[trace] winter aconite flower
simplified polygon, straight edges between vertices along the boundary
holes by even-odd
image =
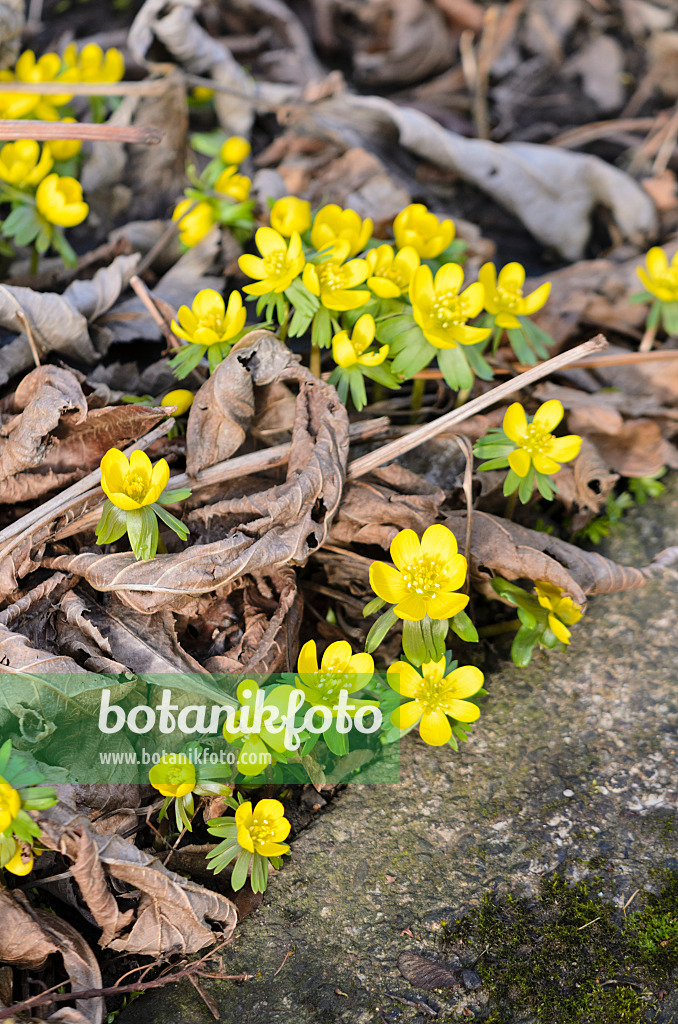
[[[117,507],[126,511],[136,510],[156,502],[164,490],[169,480],[169,466],[165,458],[161,459],[153,466],[147,454],[139,450],[132,452],[129,461],[120,449],[112,448],[103,457],[101,463],[101,485],[108,498]]]
[[[237,689],[237,696],[240,703],[240,709],[234,724],[234,730],[230,730],[228,721],[224,722],[223,735],[227,742],[241,746],[237,764],[238,770],[245,776],[255,776],[261,774],[267,766],[275,764],[277,760],[285,761],[286,748],[283,731],[270,731],[267,724],[278,725],[287,711],[289,698],[295,687],[285,684],[276,686],[266,692],[263,702],[265,713],[262,717],[260,728],[258,732],[240,730],[240,722],[247,722],[250,729],[254,718],[257,696],[260,688],[254,680],[247,679],[240,683]]]
[[[466,580],[467,560],[458,553],[456,539],[453,533],[443,525],[436,524],[427,529],[420,540],[412,529],[401,530],[393,540],[390,550],[394,565],[376,561],[370,566],[370,585],[379,598],[393,606],[396,617],[406,620],[420,621],[426,616],[434,620],[451,619],[466,606],[469,600],[466,595],[456,593]]]
[[[251,152],[251,144],[245,137],[236,135],[229,138],[223,143],[220,152],[220,157],[224,164],[237,167],[247,159]]]
[[[254,892],[263,892],[267,885],[269,865],[269,860],[278,868],[281,863],[281,855],[289,853],[289,846],[282,841],[289,835],[291,825],[284,815],[284,807],[280,801],[273,799],[261,799],[253,809],[251,801],[244,802],[235,810],[235,817],[222,817],[208,821],[208,832],[224,840],[207,855],[212,870],[217,874],[236,859],[231,878],[231,886],[237,892],[245,883],[248,874],[251,870],[251,887]]]
[[[332,353],[334,361],[342,368],[347,369],[357,364],[366,367],[374,367],[384,362],[388,353],[388,345],[383,345],[374,351],[369,351],[375,336],[375,322],[371,314],[364,314],[356,322],[351,333],[345,330],[334,335],[332,342]]]
[[[337,641],[330,644],[323,653],[319,667],[315,640],[311,640],[304,644],[299,654],[297,686],[304,692],[307,702],[313,706],[326,706],[332,711],[333,717],[337,715],[336,705],[342,688],[351,694],[365,687],[374,676],[374,661],[370,654],[362,653],[354,654],[348,641]],[[347,713],[352,716],[360,708],[378,706],[378,702],[367,700],[356,700],[351,698],[352,711]]]
[[[211,776],[224,774],[224,769],[219,766],[210,765],[197,770],[195,765],[185,753],[170,753],[163,755],[158,763],[153,765],[149,772],[149,782],[165,799],[160,816],[161,821],[170,805],[174,800],[177,829],[192,831],[191,820],[195,812],[194,795],[202,796],[216,794],[230,797],[233,786],[213,780]]]
[[[82,147],[82,141],[77,139],[51,139],[48,144],[49,151],[56,161],[63,162],[70,160],[80,152]],[[60,124],[73,124],[77,123],[76,118],[68,116],[61,118]]]
[[[364,259],[351,259],[344,263],[348,253],[347,242],[338,241],[333,248],[333,257],[318,264],[307,263],[303,272],[302,282],[312,294],[319,298],[321,303],[326,309],[339,312],[356,309],[365,304],[370,297],[370,292],[355,287],[365,281],[369,272],[368,265]]]
[[[0,151],[0,179],[8,184],[19,187],[29,187],[38,185],[51,170],[54,162],[51,147],[43,146],[42,151],[38,141],[23,139],[4,145]]]
[[[262,257],[246,254],[241,256],[238,261],[241,270],[249,277],[255,279],[258,283],[245,286],[243,290],[249,294],[260,296],[271,293],[282,293],[287,289],[303,270],[305,262],[300,236],[297,232],[293,232],[288,244],[283,236],[271,227],[260,227],[255,234],[255,242]]]
[[[408,729],[418,723],[421,738],[429,745],[442,746],[452,739],[452,728],[449,719],[467,723],[474,722],[480,715],[480,707],[467,699],[477,693],[482,688],[484,679],[482,671],[472,666],[459,667],[445,675],[446,660],[443,656],[440,660],[426,663],[421,666],[421,674],[408,663],[401,661],[393,663],[388,670],[387,677],[390,687],[409,700],[394,710],[391,715],[391,723],[398,729]]]
[[[36,204],[39,212],[49,223],[62,227],[71,227],[79,224],[87,218],[89,207],[82,197],[82,187],[78,181],[71,177],[60,177],[57,173],[52,173],[42,180],[37,189],[36,196]]]
[[[499,327],[508,329],[521,328],[520,316],[529,316],[542,308],[548,299],[551,288],[550,282],[546,282],[527,296],[523,297],[523,288],[525,280],[525,271],[521,263],[513,262],[504,266],[497,277],[495,265],[489,262],[483,265],[479,272],[479,279],[485,290],[485,308],[494,318],[495,324]]]
[[[149,771],[149,782],[162,796],[174,798],[182,797],[192,793],[196,785],[196,774],[195,765],[183,754],[169,755],[165,754]]]
[[[211,371],[225,358],[233,344],[243,335],[246,318],[246,313],[240,293],[234,290],[229,297],[227,306],[220,293],[212,289],[204,289],[197,293],[191,307],[183,305],[178,309],[177,320],[172,320],[171,327],[176,335],[190,344],[179,351],[169,362],[178,379],[185,377],[200,361],[207,352]]]
[[[369,268],[369,276],[366,283],[372,292],[380,298],[398,298],[409,290],[412,277],[420,264],[420,258],[416,249],[411,246],[407,246],[401,249],[396,253],[392,246],[385,244],[369,250],[366,254],[365,259]]]
[[[62,70],[62,61],[60,56],[55,52],[44,53],[37,61],[33,50],[25,50],[16,61],[14,72],[4,71],[0,73],[0,81],[14,81],[17,85],[17,92],[0,93],[0,110],[5,118],[13,119],[30,116],[37,120],[58,121],[57,108],[69,102],[72,96],[68,93],[51,95],[34,92],[21,94],[20,87],[21,82],[35,84],[43,82],[50,83],[57,81],[73,82],[78,80],[78,72],[74,69]]]
[[[455,235],[454,223],[448,219],[441,221],[422,204],[411,204],[402,210],[396,217],[393,224],[394,237],[398,248],[413,247],[422,259],[431,259],[439,255],[449,246]]]
[[[207,235],[217,221],[215,212],[211,204],[205,201],[196,203],[190,199],[184,199],[178,203],[172,214],[172,220],[178,222],[179,234],[180,241],[189,248],[195,245]]]
[[[362,220],[357,212],[351,209],[343,209],[336,204],[328,204],[320,209],[315,215],[311,231],[311,242],[318,252],[334,251],[337,243],[341,241],[348,243],[348,250],[343,258],[354,256],[364,250],[372,234],[373,222],[368,218]]]
[[[4,832],[10,826],[17,816],[21,806],[21,799],[19,794],[5,779],[0,776],[0,833]]]
[[[548,625],[557,638],[564,644],[570,644],[570,631],[567,627],[582,619],[582,613],[570,596],[564,594],[562,588],[544,581],[535,581],[535,587],[536,593],[540,606],[548,611]]]
[[[215,192],[225,195],[239,203],[245,202],[248,198],[251,187],[251,179],[244,175],[239,174],[235,166],[228,166],[224,170],[217,179],[214,186]]]
[[[638,267],[637,272],[638,276],[649,293],[663,303],[678,302],[678,251],[673,255],[670,265],[664,250],[660,247],[652,247],[646,255],[646,268]]]
[[[564,413],[563,405],[557,400],[550,400],[540,406],[529,425],[525,411],[520,403],[513,403],[506,411],[503,421],[503,430],[506,435],[516,446],[507,456],[510,468],[520,477],[526,477],[533,464],[536,471],[545,475],[557,474],[561,467],[561,463],[570,461],[577,456],[581,447],[582,439],[577,435],[567,435],[563,437],[555,437],[552,432],[562,420]]]
[[[271,227],[288,239],[295,232],[301,235],[307,231],[311,224],[311,208],[310,203],[295,196],[286,196],[276,201],[271,209],[270,217]]]
[[[413,275],[410,292],[414,318],[429,343],[439,349],[454,348],[458,345],[472,345],[488,337],[490,330],[467,326],[467,321],[479,314],[483,306],[484,288],[479,282],[469,285],[463,292],[459,291],[463,282],[463,271],[457,264],[450,263],[444,265],[437,273],[434,280],[430,267],[421,265]]]
[[[16,876],[22,877],[28,875],[32,871],[34,863],[34,857],[32,847],[27,844],[16,843],[16,851],[10,859],[3,865],[5,869]]]
[[[110,48],[105,51],[96,43],[87,43],[79,52],[75,43],[71,43],[66,47],[63,57],[64,66],[68,69],[74,69],[77,73],[77,81],[88,83],[114,83],[119,81],[123,78],[125,71],[125,64],[122,52],[116,48]]]
[[[184,415],[190,408],[194,400],[194,394],[190,391],[186,389],[177,389],[170,392],[163,397],[160,404],[164,407],[176,407],[170,415],[177,417]]]

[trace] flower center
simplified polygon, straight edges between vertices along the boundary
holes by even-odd
[[[424,676],[416,698],[419,703],[430,710],[439,710],[446,687],[445,679],[434,679],[424,674]]]
[[[440,577],[441,573],[441,567],[439,561],[433,558],[422,557],[409,564],[401,573],[403,583],[411,594],[415,594],[430,600],[435,598],[441,587]]]
[[[540,454],[548,451],[553,439],[553,435],[547,432],[534,423],[528,426],[526,432],[521,438],[520,447],[530,453],[530,455]]]
[[[321,291],[334,291],[347,287],[347,276],[346,269],[338,261],[328,260],[318,265],[317,270]]]
[[[390,267],[381,272],[381,276],[392,281],[402,290],[407,286],[409,282],[402,270],[392,264]]]
[[[498,304],[505,310],[515,313],[519,310],[522,299],[522,289],[518,287],[510,288],[498,286],[497,293]]]
[[[223,316],[217,313],[201,317],[199,322],[199,326],[220,333],[223,329]]]
[[[465,303],[457,294],[451,291],[435,293],[431,303],[431,314],[436,321],[444,328],[464,323],[467,318],[464,308]]]
[[[670,267],[655,278],[657,282],[661,286],[673,289],[678,289],[678,267]]]
[[[264,265],[267,276],[273,278],[281,276],[285,271],[287,263],[287,252],[282,249],[277,249],[267,255],[264,259]]]
[[[315,678],[315,690],[329,702],[338,698],[339,692],[342,688],[347,688],[346,674],[338,668],[331,666],[328,669],[320,671]]]
[[[275,842],[274,829],[274,822],[269,823],[268,819],[264,819],[253,824],[249,830],[253,844],[256,850],[258,846],[270,842]]]
[[[124,492],[131,498],[136,501],[140,501],[144,497],[147,492],[147,479],[146,475],[140,472],[130,472],[125,479],[123,486]]]
[[[177,786],[190,782],[190,778],[188,777],[184,767],[177,765],[168,769],[167,776],[168,785]]]

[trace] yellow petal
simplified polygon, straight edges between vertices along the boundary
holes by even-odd
[[[403,583],[401,575],[396,568],[383,562],[376,561],[371,564],[369,573],[370,585],[376,594],[389,604],[395,604],[407,597],[408,592]]]
[[[447,563],[458,551],[456,537],[450,529],[441,524],[435,524],[426,529],[421,539],[421,553],[426,558],[435,558]]]
[[[577,435],[566,435],[562,437],[554,438],[549,447],[548,455],[560,463],[572,460],[578,455],[582,444],[582,438]]]
[[[262,280],[266,277],[267,273],[263,259],[250,254],[244,254],[238,258],[238,264],[243,273],[250,277],[258,280]]]
[[[116,448],[108,449],[101,461],[102,486],[106,493],[113,490],[113,492],[122,491],[124,480],[128,473],[130,468],[128,460],[122,452]]]
[[[146,480],[146,486],[150,485],[153,467],[150,459],[145,451],[140,450],[136,450],[131,453],[129,462],[130,468],[130,473],[139,474]]]
[[[466,595],[457,593],[438,593],[435,598],[430,599],[427,603],[427,612],[430,618],[440,620],[452,617],[465,608],[470,598]]]
[[[223,316],[225,311],[225,304],[223,298],[220,293],[213,289],[203,289],[196,294],[192,304],[192,310],[198,319],[208,318],[214,316]]]
[[[562,419],[564,414],[562,403],[558,400],[553,399],[542,404],[537,411],[533,421],[535,425],[545,432],[552,432]]]
[[[442,266],[438,271],[435,277],[435,291],[450,291],[456,293],[459,291],[463,281],[463,270],[457,263],[449,263]]]
[[[355,345],[362,351],[368,348],[374,338],[376,327],[373,317],[369,314],[363,314],[355,323],[352,334],[352,339]]]
[[[535,468],[538,472],[546,475],[550,475],[558,472],[560,468],[560,464],[543,453],[535,453],[532,457]]]
[[[366,282],[369,288],[380,298],[396,298],[400,296],[402,290],[392,281],[384,277],[370,276]]]
[[[415,272],[412,278],[410,289],[410,297],[413,304],[420,304],[424,301],[430,300],[433,292],[433,279],[431,269],[426,265],[421,265]]]
[[[123,492],[117,492],[109,491],[104,487],[102,482],[102,486],[105,492],[114,505],[125,511],[137,510],[142,507],[142,503],[136,501]]]
[[[387,680],[390,687],[397,692],[406,697],[415,698],[419,693],[422,687],[422,678],[413,666],[406,662],[402,661],[397,661],[390,666],[387,671]]]
[[[303,269],[302,278],[302,282],[309,291],[316,296],[320,295],[319,281],[316,266],[308,262]]]
[[[374,675],[374,661],[371,655],[364,652],[360,652],[351,656],[347,670],[351,674],[355,677],[355,690],[360,689],[368,684]]]
[[[504,416],[502,425],[504,432],[509,438],[517,444],[520,444],[527,430],[527,420],[525,412],[521,404],[515,401],[506,411]]]
[[[406,703],[400,706],[393,711],[390,717],[391,724],[400,729],[406,729],[411,727],[418,721],[422,714],[422,706],[415,700]]]
[[[286,251],[287,247],[284,239],[279,233],[270,227],[265,226],[258,229],[255,235],[255,242],[260,252],[264,257],[281,250]]]
[[[389,349],[389,345],[383,345],[377,351],[365,353],[359,357],[358,362],[363,365],[368,366],[377,366],[384,362],[387,357]]]
[[[239,828],[251,828],[254,823],[251,800],[240,805],[235,812],[235,821]]]
[[[405,267],[407,277],[411,277],[420,265],[420,256],[414,247],[410,246],[406,246],[399,250],[395,258],[394,262],[396,266],[401,266]]]
[[[342,331],[334,336],[332,343],[332,356],[335,362],[343,368],[348,368],[356,364],[358,357],[349,337],[347,331]]]
[[[553,614],[549,614],[548,619],[549,626],[555,635],[563,644],[570,644],[570,630]]]
[[[261,824],[265,819],[269,824],[284,816],[284,806],[279,800],[273,799],[264,799],[259,800],[253,812],[253,819],[256,824]],[[283,840],[289,832],[289,826],[285,834],[279,838]]]
[[[470,285],[460,294],[464,302],[464,313],[470,318],[476,317],[480,313],[483,308],[485,299],[484,287],[479,281]]]
[[[298,663],[298,670],[300,674],[314,674],[318,672],[318,665],[316,644],[314,640],[309,640],[303,645],[299,654]]]
[[[544,306],[548,299],[551,291],[551,282],[545,282],[534,291],[524,298],[524,315],[530,315],[536,312]]]
[[[241,848],[252,853],[254,852],[254,844],[250,832],[245,828],[239,828],[237,834],[237,841]]]
[[[648,271],[652,277],[657,277],[665,273],[668,268],[668,261],[664,250],[660,247],[652,247],[647,254],[646,263]]]
[[[352,649],[348,641],[342,640],[330,644],[323,654],[321,662],[321,671],[328,672],[332,671],[339,672],[347,672],[352,654]]]
[[[399,570],[404,570],[422,556],[422,547],[416,533],[410,529],[406,529],[400,531],[393,540],[390,547],[390,551],[392,560]]]
[[[509,290],[521,290],[525,280],[525,271],[522,265],[517,262],[511,262],[503,267],[498,276],[498,285]]]
[[[526,477],[529,471],[531,462],[530,454],[522,448],[518,448],[508,454],[508,460],[510,468],[521,478]]]
[[[441,682],[444,676],[444,672],[446,663],[446,659],[444,655],[442,658],[436,661],[427,662],[422,665],[422,674],[427,681],[436,684]]]
[[[427,613],[430,614],[428,610],[429,602],[419,595],[411,595],[409,594],[396,604],[394,608],[395,613],[398,617],[408,621],[420,621],[425,617]],[[432,615],[431,617],[437,617]]]
[[[285,844],[280,844],[273,842],[257,843],[257,852],[264,857],[269,857],[280,856],[289,852],[289,846]]]
[[[446,678],[447,689],[445,694],[450,698],[454,698],[461,699],[472,696],[482,688],[484,680],[483,674],[476,666],[461,666],[449,674]]]
[[[480,710],[478,706],[470,702],[453,698],[447,701],[445,705],[447,713],[459,721],[466,722],[471,722],[476,721],[480,714]]]
[[[170,472],[169,466],[166,460],[162,457],[154,466],[152,472],[151,483],[147,497],[148,499],[146,504],[150,504],[157,501],[160,496],[169,482]]]
[[[478,276],[480,282],[483,286],[485,290],[485,294],[486,308],[492,313],[496,312],[496,308],[490,309],[487,303],[493,301],[495,297],[496,287],[496,269],[494,263],[488,262],[481,266]]]
[[[327,308],[338,312],[342,312],[359,308],[365,304],[370,298],[370,292],[365,290],[339,290],[331,292],[325,292],[323,296],[323,303]]]
[[[425,743],[436,746],[442,746],[448,742],[452,734],[450,722],[444,712],[435,710],[437,711],[428,711],[423,715],[419,727],[420,736]]]

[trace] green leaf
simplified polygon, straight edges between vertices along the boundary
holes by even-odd
[[[425,662],[431,660],[429,656],[421,621],[414,622],[403,619],[402,642],[403,652],[408,660],[415,666],[420,666]]]
[[[541,626],[531,630],[522,625],[517,632],[512,644],[511,651],[511,656],[515,665],[519,667],[526,667],[530,663],[533,651],[539,641],[542,630]]]
[[[319,787],[325,785],[326,781],[325,774],[323,768],[312,753],[302,757],[301,761],[304,768],[312,785]]]
[[[242,851],[238,857],[231,876],[231,886],[234,891],[239,891],[245,884],[252,855],[249,851]]]
[[[421,338],[413,338],[406,346],[399,350],[392,344],[390,352],[397,352],[391,366],[393,372],[408,379],[412,378],[415,374],[428,366],[438,351],[424,338],[422,333]],[[417,329],[421,335],[420,329]]]
[[[190,146],[197,152],[209,157],[215,157],[219,156],[221,148],[226,139],[226,135],[221,129],[209,132],[195,132],[190,135]]]
[[[516,491],[519,487],[522,479],[516,474],[514,470],[510,469],[504,481],[503,490],[504,496],[508,496]]]
[[[166,509],[155,502],[151,507],[158,517],[181,539],[185,541],[190,533],[190,529]]]
[[[350,391],[355,409],[359,412],[364,408],[367,403],[367,396],[363,376],[359,368],[353,366],[350,371],[349,382]]]
[[[391,628],[397,623],[398,618],[393,609],[394,608],[390,608],[380,616],[371,628],[367,636],[365,644],[365,649],[367,653],[372,653],[378,648]]]
[[[74,268],[77,264],[77,255],[72,247],[59,227],[53,227],[51,230],[51,242],[53,246],[62,258],[66,266]]]
[[[492,459],[478,466],[478,471],[489,471],[491,470],[508,468],[508,460],[505,457]]]
[[[268,878],[268,859],[260,854],[255,852],[253,856],[251,875],[251,887],[253,892],[263,892],[266,890]]]
[[[178,488],[180,489],[168,490],[163,491],[159,498],[157,503],[165,505],[177,503],[190,497],[192,492],[190,488]]]
[[[127,513],[116,506],[107,498],[104,503],[101,516],[95,532],[98,544],[104,544],[113,543],[121,538],[127,531]]]
[[[477,642],[479,638],[476,628],[466,612],[462,610],[455,615],[450,621],[451,628],[456,635],[465,642]]]
[[[485,359],[483,355],[483,350],[486,342],[482,342],[474,345],[465,346],[463,350],[469,365],[476,376],[483,380],[489,381],[493,379],[494,375],[493,369]]]
[[[382,598],[376,597],[367,603],[363,609],[363,617],[367,617],[377,612],[384,606],[386,602]]]
[[[509,341],[514,352],[519,361],[524,364],[532,365],[537,362],[537,358],[526,338],[522,328],[512,328],[507,330]]]
[[[518,489],[519,500],[525,505],[531,499],[534,488],[534,481],[535,473],[534,466],[531,464],[527,475],[521,479]]]
[[[339,733],[336,727],[336,722],[333,718],[332,724],[322,734],[324,740],[329,750],[334,754],[338,756],[344,756],[348,751],[348,744],[346,734]]]
[[[312,344],[322,348],[327,348],[331,346],[332,338],[332,329],[330,312],[326,307],[320,306],[313,318],[312,325]]]
[[[450,349],[439,349],[438,354],[438,365],[446,382],[451,389],[457,391],[470,389],[473,385],[474,377],[462,348],[458,346]]]
[[[137,559],[149,560],[154,558],[157,550],[159,535],[156,513],[151,506],[144,506],[140,509],[127,512],[127,531],[132,549]]]
[[[445,642],[449,629],[449,619],[438,620],[432,619],[427,615],[421,622],[422,632],[426,646],[429,660],[439,661],[445,654]]]
[[[549,501],[553,499],[555,492],[553,483],[549,477],[537,471],[536,476],[536,481],[537,487],[542,497]]]
[[[207,350],[206,346],[190,343],[181,348],[169,361],[169,365],[177,379],[181,380],[187,376],[200,362],[204,356]]]

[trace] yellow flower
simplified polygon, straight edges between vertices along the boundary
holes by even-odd
[[[551,288],[550,282],[546,282],[527,296],[523,297],[523,287],[525,280],[525,271],[520,263],[513,262],[504,266],[497,277],[495,265],[491,263],[484,264],[479,271],[479,279],[485,290],[485,309],[494,316],[496,325],[502,328],[513,329],[521,326],[518,316],[529,316],[543,307],[549,296]]]
[[[53,139],[47,145],[54,159],[58,161],[67,161],[79,153],[82,147],[82,141],[66,139],[61,140]],[[61,119],[61,123],[66,124],[78,123],[75,117],[65,117]]]
[[[147,454],[142,451],[133,451],[128,462],[126,457],[119,449],[111,448],[101,459],[101,486],[107,496],[115,506],[126,511],[136,510],[156,502],[164,490],[169,480],[170,470],[167,462],[163,457],[153,467]]]
[[[658,299],[663,302],[678,302],[678,251],[673,257],[670,264],[663,249],[659,247],[652,247],[646,255],[646,269],[641,267],[637,269],[638,276],[647,290]]]
[[[149,783],[165,797],[181,798],[189,794],[196,788],[196,773],[195,766],[185,754],[164,754],[158,764],[153,765],[149,772]]]
[[[4,869],[17,876],[27,876],[31,871],[34,864],[34,857],[32,848],[26,847],[28,852],[24,853],[24,849],[21,844],[17,844],[16,852],[4,866]]]
[[[483,684],[484,676],[478,668],[471,666],[458,667],[445,676],[446,661],[444,656],[439,660],[422,664],[421,674],[407,662],[396,662],[388,668],[387,677],[390,686],[400,694],[411,699],[394,710],[391,715],[391,723],[397,728],[406,729],[419,722],[420,737],[429,745],[443,745],[451,739],[452,731],[448,716],[458,721],[471,723],[481,715],[478,706],[465,699],[476,694]]]
[[[123,78],[125,71],[125,64],[123,54],[116,48],[111,48],[104,51],[98,44],[92,43],[86,44],[78,54],[76,43],[71,43],[65,49],[63,59],[66,68],[77,71],[79,81],[86,83],[114,83],[119,81]]]
[[[366,282],[368,287],[380,298],[398,298],[409,289],[412,277],[420,264],[420,258],[416,249],[411,246],[407,246],[396,253],[392,246],[386,244],[369,250],[366,254],[365,259],[368,265],[370,274]]]
[[[52,168],[54,162],[49,146],[43,146],[41,154],[39,143],[33,140],[25,139],[5,144],[0,151],[0,178],[12,186],[34,186],[40,183]]]
[[[330,644],[323,654],[320,667],[318,665],[316,642],[311,640],[304,644],[299,654],[298,667],[299,677],[296,682],[297,687],[303,691],[307,701],[313,706],[325,706],[332,710],[334,717],[338,716],[336,706],[340,692],[343,688],[350,694],[358,691],[369,683],[374,673],[374,663],[371,655],[364,653],[353,654],[351,646],[347,641],[337,641]],[[353,710],[346,713],[352,716],[362,707],[378,707],[378,702],[371,700],[350,700]]]
[[[176,406],[176,409],[170,414],[175,418],[185,414],[190,408],[194,400],[194,396],[192,392],[186,389],[177,389],[170,392],[161,399],[161,406],[166,407]]]
[[[71,177],[61,177],[55,173],[51,173],[38,186],[36,194],[36,204],[39,212],[47,220],[53,224],[63,227],[71,227],[81,223],[88,216],[89,206],[82,198],[82,187],[78,181]]]
[[[262,258],[249,254],[242,255],[238,261],[241,270],[249,277],[255,279],[258,283],[245,286],[243,290],[248,294],[259,295],[284,292],[298,276],[304,267],[305,261],[299,232],[293,232],[288,244],[280,233],[270,227],[260,227],[256,233],[254,238]]]
[[[251,179],[244,175],[238,174],[236,167],[231,166],[225,168],[223,172],[219,175],[214,187],[216,192],[228,196],[238,202],[245,202],[248,198],[251,187]]]
[[[367,263],[364,259],[354,259],[344,262],[348,253],[348,242],[337,242],[334,249],[335,256],[318,264],[307,263],[304,269],[302,279],[304,284],[310,292],[318,297],[325,308],[335,311],[345,311],[358,308],[366,303],[370,297],[370,291],[362,289],[356,289],[355,286],[363,283],[367,278],[369,271]]]
[[[351,336],[346,329],[334,335],[332,342],[332,353],[335,363],[346,370],[355,365],[376,366],[382,363],[386,359],[389,349],[389,345],[383,345],[376,351],[366,351],[374,339],[376,326],[373,317],[369,314],[364,314],[358,319],[353,328]]]
[[[179,202],[172,213],[172,220],[178,222],[179,236],[182,243],[188,247],[194,246],[207,235],[216,222],[216,216],[212,205],[208,202],[199,202],[196,206],[192,199],[186,199]]]
[[[212,100],[214,96],[214,90],[208,87],[202,86],[195,86],[191,92],[191,96],[197,103],[206,103]]]
[[[348,242],[348,250],[343,259],[347,256],[353,256],[364,249],[372,234],[373,224],[372,219],[366,218],[363,222],[357,212],[351,209],[343,209],[336,204],[328,204],[320,209],[315,216],[311,232],[311,241],[316,250],[323,252],[334,250],[337,242],[341,240]]]
[[[455,348],[459,345],[471,345],[483,340],[490,335],[490,330],[467,326],[467,320],[478,315],[483,308],[484,290],[480,282],[469,285],[463,292],[458,293],[463,281],[463,271],[457,264],[449,263],[439,269],[434,280],[430,268],[425,265],[420,266],[413,275],[410,291],[414,319],[422,330],[427,340],[435,347],[441,349]]]
[[[446,527],[437,524],[427,528],[420,541],[412,529],[401,530],[392,541],[390,552],[395,566],[379,561],[373,562],[370,568],[370,585],[379,598],[393,605],[396,616],[409,621],[421,621],[426,616],[439,620],[452,618],[467,605],[469,597],[455,592],[464,584],[467,568],[466,559],[457,552],[457,543],[454,534]]]
[[[282,842],[289,834],[291,827],[289,822],[284,816],[284,807],[280,801],[273,799],[261,799],[253,810],[251,800],[241,804],[235,812],[235,822],[237,826],[237,842],[242,849],[266,857],[275,857],[289,852],[289,846]]]
[[[287,196],[275,201],[270,214],[271,227],[285,237],[289,237],[294,233],[303,234],[311,226],[311,208],[310,203],[295,196]]]
[[[264,712],[258,732],[240,731],[238,715],[232,732],[228,727],[228,719],[224,724],[222,731],[227,742],[232,743],[244,739],[236,765],[241,774],[252,776],[260,775],[267,765],[276,764],[276,754],[286,754],[284,730],[273,732],[269,730],[268,725],[280,726],[282,719],[287,713],[290,695],[294,692],[295,687],[285,684],[276,686],[267,693],[263,701]],[[257,694],[260,689],[256,681],[248,679],[241,682],[236,691],[241,706],[240,713],[252,725],[255,713]]]
[[[61,70],[62,61],[57,53],[46,53],[37,60],[33,51],[29,50],[23,52],[16,62],[14,74],[8,71],[0,73],[0,79],[4,81],[15,81],[19,86],[21,82],[32,83],[63,81],[78,81],[77,72],[73,69]],[[55,108],[65,104],[72,98],[70,94],[44,95],[37,93],[17,93],[4,93],[0,95],[0,109],[5,117],[11,119],[32,115],[34,119],[54,121],[59,119]]]
[[[422,204],[411,204],[401,211],[396,217],[393,224],[394,237],[398,248],[413,247],[422,259],[429,259],[437,256],[447,248],[455,235],[454,223],[448,219],[441,221]]]
[[[549,611],[548,618],[548,623],[555,636],[564,644],[570,644],[570,631],[567,626],[574,624],[582,618],[582,613],[571,597],[564,595],[562,588],[543,581],[535,581],[535,589],[540,605]]]
[[[0,834],[3,833],[17,816],[21,807],[21,799],[19,793],[0,776]]]
[[[552,432],[562,419],[564,414],[563,405],[557,400],[550,400],[540,406],[533,419],[532,423],[528,425],[525,411],[520,403],[513,403],[506,411],[502,425],[504,432],[517,446],[507,457],[511,469],[520,477],[527,477],[532,463],[537,471],[543,474],[550,475],[557,473],[561,467],[561,463],[573,460],[578,454],[583,440],[577,435],[568,435],[558,438],[554,437]]]
[[[224,142],[220,151],[220,157],[224,164],[238,166],[244,162],[251,153],[251,144],[246,138],[237,135],[231,137]]]
[[[179,308],[177,316],[178,322],[174,319],[171,324],[172,331],[179,337],[194,344],[208,346],[231,341],[243,328],[246,318],[246,313],[240,293],[235,291],[230,294],[227,308],[222,296],[213,289],[203,289],[195,296],[191,309],[184,304]]]

